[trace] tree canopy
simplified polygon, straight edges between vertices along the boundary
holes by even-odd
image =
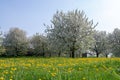
[[[61,11],[57,11],[56,14],[54,14],[53,18],[51,22],[52,22],[52,26],[48,26],[50,27],[47,29],[48,38],[53,40],[51,41],[58,46],[56,47],[60,47],[59,48],[60,51],[63,48],[69,51],[70,55],[70,57],[75,57],[75,52],[79,50],[79,48],[81,52],[84,49],[82,48],[87,49],[88,49],[92,43],[93,39],[93,38],[92,34],[94,33],[94,29],[97,24],[95,25],[93,25],[93,20],[90,20],[90,22],[83,11],[76,10],[74,11],[70,11],[66,13],[65,13]]]
[[[26,54],[27,50],[27,45],[28,47],[27,41],[26,32],[18,28],[12,28],[7,32],[9,33],[5,34],[5,38],[3,40],[3,45],[6,49],[6,54],[4,55],[6,55],[9,56],[7,55],[11,56],[24,55]]]

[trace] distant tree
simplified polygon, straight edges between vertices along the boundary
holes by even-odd
[[[107,56],[110,52],[111,50],[110,49],[111,45],[109,44],[109,40],[107,39],[109,39],[107,34],[106,31],[96,31],[94,35],[95,42],[94,46],[94,50],[96,53],[96,54],[98,58],[99,54],[102,54],[106,56],[107,58]]]
[[[104,53],[107,58],[109,54],[112,53],[112,45],[110,41],[110,34],[109,32],[106,36],[105,47],[105,49]]]
[[[2,46],[3,40],[3,35],[1,30],[0,33],[0,56],[4,54],[5,50],[6,49]]]
[[[97,24],[95,25],[93,25],[93,21],[88,21],[88,19],[84,13],[85,12],[76,10],[74,11],[70,11],[66,13],[61,12],[57,11],[55,15],[53,17],[52,22],[51,20],[52,24],[51,26],[48,26],[47,31],[46,29],[48,37],[51,41],[51,43],[53,43],[55,48],[54,49],[61,53],[61,51],[64,52],[68,51],[66,52],[70,53],[70,57],[75,57],[75,52],[79,50],[80,48],[81,52],[83,48],[85,49],[89,48],[92,43],[93,39],[92,35],[94,31],[95,26],[97,26]]]
[[[12,28],[7,32],[9,33],[5,34],[3,41],[3,46],[4,46],[6,50],[6,54],[4,55],[9,56],[18,56],[25,55],[26,54],[28,45],[27,42],[26,32],[18,28]]]
[[[67,50],[67,46],[66,48],[64,43],[63,45],[64,41],[62,44],[62,41],[60,41],[56,40],[54,36],[51,36],[51,34],[47,34],[48,42],[49,45],[48,46],[49,50],[48,48],[50,56],[53,56],[51,55],[55,56],[59,55],[58,56],[59,58],[62,54],[63,53]],[[57,54],[57,55],[56,55],[56,54]]]
[[[112,49],[112,52],[115,56],[120,57],[120,29],[117,28],[115,29],[114,30],[110,35],[109,33],[109,39],[110,43],[112,46],[111,51]]]
[[[40,56],[46,57],[45,56],[45,54],[47,50],[47,38],[44,36],[37,33],[34,35],[33,36],[30,41],[31,45],[34,50],[35,55]]]

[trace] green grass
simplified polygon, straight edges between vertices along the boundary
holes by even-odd
[[[120,59],[118,58],[113,58],[109,59],[105,58],[78,58],[74,59],[70,58],[36,58],[33,57],[29,58],[1,58],[0,61],[0,80],[120,80]]]

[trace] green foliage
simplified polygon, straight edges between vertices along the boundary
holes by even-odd
[[[27,53],[27,49],[28,45],[27,39],[25,31],[22,30],[18,28],[11,28],[7,34],[5,34],[5,38],[3,40],[3,46],[5,47],[6,51],[5,55],[8,56],[21,56],[26,54]]]
[[[120,57],[120,29],[116,28],[116,30],[115,28],[113,32],[109,34],[109,45],[113,45],[111,47],[112,52],[116,57]]]
[[[3,80],[120,80],[120,60],[119,58],[114,58],[110,59],[104,58],[81,58],[83,59],[78,58],[74,59],[68,58],[4,58],[0,59],[0,64],[1,62],[0,69],[0,79]]]
[[[33,54],[37,56],[43,56],[44,57],[46,52],[47,52],[48,43],[47,42],[47,38],[45,36],[41,35],[40,36],[37,32],[35,36],[34,34],[33,36],[30,40],[30,45],[33,50],[34,50]]]
[[[2,46],[0,46],[0,56],[5,54],[5,50],[6,51],[4,47]]]

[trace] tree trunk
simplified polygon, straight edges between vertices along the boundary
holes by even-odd
[[[59,50],[58,57],[62,56],[61,55],[61,52]]]
[[[49,57],[51,57],[52,56],[51,51]]]
[[[99,53],[95,45],[95,49],[94,49],[96,53],[96,57],[98,58],[99,57]]]
[[[43,52],[43,57],[45,57],[45,52]]]
[[[45,57],[45,51],[43,46],[43,57]]]
[[[45,54],[44,45],[42,46],[43,50],[43,57],[45,57]]]
[[[74,40],[71,51],[72,52],[71,57],[74,58],[75,58],[75,42]]]
[[[96,55],[97,59],[99,57],[99,53],[96,52],[97,57]]]
[[[108,57],[107,53],[106,55],[105,53],[106,59]]]
[[[96,52],[96,56],[98,59],[100,52],[98,50],[96,45],[95,44],[95,48],[94,51]]]
[[[72,53],[70,51],[70,57],[72,57]]]
[[[75,50],[73,49],[72,49],[72,57],[73,59],[75,57],[74,52],[75,54]]]

